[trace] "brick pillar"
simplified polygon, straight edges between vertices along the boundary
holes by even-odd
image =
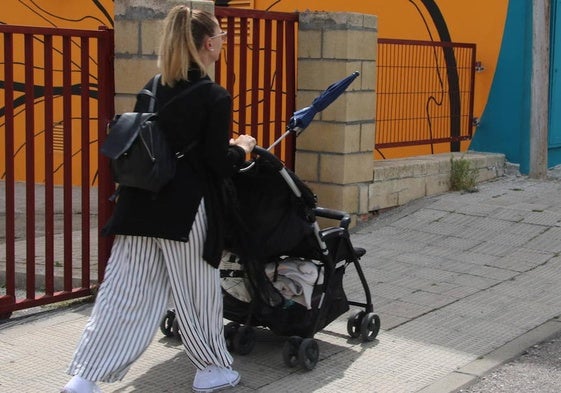
[[[116,113],[132,110],[138,92],[152,75],[158,72],[157,59],[161,34],[162,21],[173,6],[180,4],[184,4],[194,9],[201,9],[214,12],[214,2],[203,0],[181,1],[141,0],[115,0],[115,26],[115,109]]]
[[[373,180],[373,164],[377,38],[377,16],[349,13],[303,12],[300,16],[298,38],[298,80],[297,109],[309,106],[314,98],[332,83],[358,70],[361,74],[350,86],[344,94],[316,117],[312,124],[297,138],[296,172],[300,178],[308,183],[317,194],[320,206],[342,210],[350,213],[354,216],[368,212],[368,189]]]

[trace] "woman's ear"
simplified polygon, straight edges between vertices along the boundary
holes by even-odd
[[[214,50],[213,46],[212,41],[211,39],[207,39],[205,42],[205,48],[210,51],[214,51]]]

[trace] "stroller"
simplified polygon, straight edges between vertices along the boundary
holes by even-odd
[[[231,199],[237,201],[236,214],[231,220],[233,228],[229,232],[227,249],[223,254],[220,268],[224,306],[224,317],[230,322],[223,328],[229,351],[242,355],[250,353],[256,344],[255,327],[266,327],[278,336],[288,337],[282,352],[284,363],[289,367],[300,366],[306,370],[314,369],[319,359],[319,347],[314,335],[348,310],[350,305],[363,308],[352,313],[347,322],[347,332],[351,337],[371,341],[376,338],[381,325],[379,316],[373,312],[370,290],[359,262],[366,250],[353,247],[348,230],[351,218],[347,213],[317,206],[315,196],[309,188],[274,155],[270,151],[257,146],[254,150],[256,158],[236,175],[229,190]],[[342,286],[346,268],[351,264],[355,267],[365,295],[365,302],[349,301]],[[163,317],[160,328],[165,335],[181,337],[172,308]],[[317,217],[338,221],[338,225],[320,229]]]

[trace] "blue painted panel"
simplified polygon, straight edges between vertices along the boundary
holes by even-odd
[[[531,2],[525,1],[510,1],[508,7],[507,18],[496,71],[485,110],[481,117],[481,121],[470,145],[470,150],[479,151],[504,153],[509,162],[520,164],[521,173],[527,173],[529,168],[529,140],[530,100],[531,56],[531,17],[532,13]]]
[[[561,15],[558,14],[561,12],[561,0],[556,0],[552,2],[551,16],[551,52],[550,95],[549,118],[549,130],[548,137],[550,149],[555,148],[561,148]]]

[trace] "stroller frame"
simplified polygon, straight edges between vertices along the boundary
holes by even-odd
[[[225,293],[224,317],[232,322],[228,323],[225,328],[225,335],[229,349],[239,354],[248,354],[255,346],[255,334],[252,328],[260,326],[267,327],[278,335],[290,337],[283,348],[283,358],[287,366],[293,367],[299,364],[304,368],[310,370],[314,368],[319,358],[319,349],[316,342],[313,338],[316,333],[353,306],[361,307],[363,310],[352,313],[348,320],[347,329],[350,336],[354,338],[362,337],[363,342],[375,340],[380,328],[380,317],[374,314],[371,293],[359,260],[366,253],[366,249],[353,247],[348,229],[351,219],[350,214],[340,211],[316,206],[313,210],[315,216],[339,221],[338,226],[321,229],[316,219],[312,223],[313,235],[321,253],[318,261],[324,270],[325,280],[320,286],[319,300],[310,314],[316,319],[306,328],[293,330],[289,327],[279,326],[261,318],[254,312],[260,307],[255,303],[262,301],[253,296],[247,314],[241,314],[228,310],[229,300]],[[345,270],[350,263],[354,266],[364,291],[365,301],[348,301],[342,287],[342,281]],[[254,153],[269,162],[282,178],[297,198],[301,198],[302,193],[282,162],[268,150],[255,146]],[[330,308],[330,301],[334,299],[338,290],[343,292],[344,301],[339,300],[339,305],[334,309]],[[233,272],[229,270],[221,270],[221,277],[232,277]],[[258,291],[255,282],[252,282],[254,291]]]
[[[252,296],[249,305],[229,295],[223,288],[224,300],[224,317],[231,321],[225,326],[224,333],[228,349],[242,355],[250,353],[255,344],[255,333],[253,327],[264,326],[279,335],[289,337],[283,348],[283,360],[287,366],[292,367],[299,365],[307,370],[313,370],[319,359],[319,347],[313,335],[348,310],[350,305],[363,308],[351,313],[347,321],[347,332],[353,338],[360,338],[364,341],[373,341],[379,332],[381,324],[379,316],[373,312],[371,294],[359,260],[366,253],[366,249],[353,247],[348,230],[351,219],[349,214],[341,211],[319,207],[314,204],[313,213],[313,222],[309,220],[314,238],[320,251],[312,257],[302,255],[298,257],[316,260],[323,267],[324,279],[323,284],[314,285],[314,292],[312,296],[312,310],[298,311],[296,316],[302,319],[316,318],[308,325],[300,326],[292,330],[282,324],[275,324],[273,319],[258,314],[259,307],[267,304],[257,296]],[[321,111],[337,98],[360,73],[355,72],[349,76],[331,85],[315,99],[310,106],[295,112],[287,127],[287,131],[267,149],[256,146],[252,152],[266,160],[282,177],[296,198],[302,198],[302,192],[284,165],[270,150],[289,134],[299,135],[313,119],[316,113]],[[365,302],[348,301],[343,288],[343,274],[350,263],[354,265],[364,291]],[[162,332],[167,336],[181,337],[174,311],[171,308],[163,318],[160,327]],[[338,220],[340,224],[321,230],[315,217]],[[251,272],[241,270],[241,277],[248,277],[255,295],[260,290]],[[231,298],[241,304],[242,313],[238,313],[228,308]],[[283,316],[282,307],[268,307],[275,316]],[[234,277],[234,272],[221,269],[221,277]],[[242,173],[251,169],[255,161],[240,171]],[[336,303],[330,308],[332,302]]]

